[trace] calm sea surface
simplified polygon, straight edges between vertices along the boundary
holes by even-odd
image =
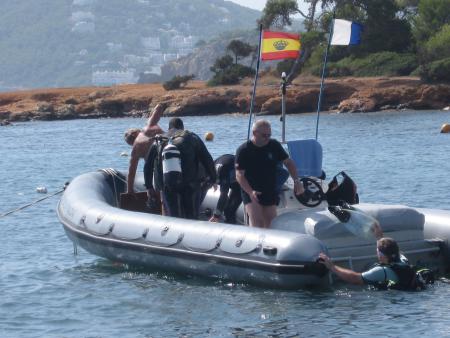
[[[450,336],[450,285],[443,280],[425,292],[411,293],[394,291],[378,292],[340,285],[331,290],[313,291],[309,290],[291,291],[268,290],[250,286],[142,270],[118,265],[80,250],[77,256],[73,256],[73,248],[56,217],[55,210],[58,197],[53,197],[34,206],[0,219],[0,337],[337,337],[348,336],[433,337]],[[344,169],[358,184],[361,202],[401,203],[413,206],[450,209],[450,134],[440,134],[440,125],[450,122],[450,112],[388,112],[369,114],[325,114],[321,116],[319,139],[324,149],[324,168],[329,178]],[[0,128],[0,214],[44,196],[35,192],[37,186],[46,186],[50,194],[61,189],[65,182],[81,173],[108,167],[126,170],[128,158],[119,155],[130,150],[122,138],[125,128],[143,126],[144,119],[105,119],[56,122],[28,122]],[[247,118],[242,116],[185,117],[185,127],[202,135],[207,131],[215,132],[215,141],[207,144],[214,157],[234,151],[247,135]],[[288,139],[314,137],[315,115],[288,116]],[[281,126],[277,117],[268,117],[273,124],[273,135],[279,139]],[[167,128],[167,119],[163,118],[161,125]]]

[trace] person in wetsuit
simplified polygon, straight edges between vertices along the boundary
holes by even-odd
[[[370,269],[361,273],[335,265],[328,256],[323,253],[319,254],[319,262],[325,265],[330,271],[338,276],[342,280],[352,284],[361,285],[370,285],[380,289],[385,289],[390,288],[404,290],[412,290],[416,287],[416,273],[413,267],[409,266],[405,257],[400,254],[397,242],[393,238],[384,237],[377,240],[377,255],[379,263]]]
[[[218,222],[223,215],[226,223],[235,224],[237,223],[236,216],[236,212],[242,202],[241,192],[239,184],[236,180],[235,167],[235,156],[230,154],[225,154],[215,160],[215,165],[217,177],[216,183],[220,186],[220,195],[216,207],[210,220],[212,222]]]
[[[198,219],[201,197],[201,183],[202,179],[199,173],[199,165],[203,166],[210,182],[216,181],[216,174],[213,160],[205,145],[199,136],[194,133],[184,129],[184,124],[180,118],[172,118],[169,122],[169,128],[168,132],[162,135],[158,141],[151,148],[144,170],[145,183],[148,189],[149,194],[149,198],[155,197],[155,191],[153,181],[158,189],[161,189],[165,215],[176,217],[182,217],[190,219]],[[163,172],[163,151],[167,144],[175,147],[175,151],[179,151],[178,157],[181,168],[181,182],[171,182],[166,180],[172,177],[168,171]]]
[[[259,120],[254,123],[252,129],[252,138],[240,146],[236,153],[236,178],[242,189],[242,197],[246,211],[249,216],[250,226],[269,228],[272,220],[276,215],[276,207],[279,202],[279,187],[277,187],[277,167],[281,161],[285,165],[294,181],[294,191],[296,195],[302,194],[304,189],[297,174],[297,169],[294,162],[289,156],[280,143],[276,140],[271,138],[271,126],[269,122],[265,120]]]

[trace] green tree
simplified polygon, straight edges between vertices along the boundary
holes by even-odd
[[[232,40],[228,45],[226,48],[229,51],[234,55],[235,60],[235,64],[238,64],[238,60],[241,58],[244,58],[248,56],[253,52],[254,48],[253,46],[240,40]]]
[[[170,80],[163,83],[163,88],[168,91],[171,90],[179,89],[186,86],[188,82],[195,78],[195,75],[193,75],[177,76],[179,75],[175,76]]]
[[[418,14],[413,21],[413,32],[414,36],[419,43],[423,42],[427,40],[439,31],[444,24],[448,24],[450,21],[450,0],[420,0],[418,8]]]
[[[249,76],[254,75],[254,71],[252,68],[239,64],[234,64],[233,59],[230,55],[226,55],[216,60],[214,64],[210,69],[214,74],[213,78],[207,84],[211,86],[224,85],[236,84],[243,78]]]
[[[307,13],[304,13],[298,6],[297,1],[293,0],[267,0],[266,4],[263,10],[263,14],[258,23],[262,25],[266,30],[272,26],[279,28],[292,25],[292,21],[291,16],[298,14],[303,17],[305,21],[304,24],[307,32],[311,31],[314,27],[315,19],[316,19],[317,7],[319,0],[306,0],[303,2],[309,3],[309,8]],[[326,1],[323,1],[324,4]]]
[[[428,60],[438,60],[444,58],[450,57],[450,24],[445,24],[447,25],[442,26],[441,30],[439,31],[426,42],[424,48],[428,57]]]

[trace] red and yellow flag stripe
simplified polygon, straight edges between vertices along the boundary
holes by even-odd
[[[263,31],[262,43],[261,52],[261,60],[265,61],[270,60],[274,60],[292,58],[297,58],[300,54],[301,43],[300,42],[300,35],[296,34],[281,32]]]

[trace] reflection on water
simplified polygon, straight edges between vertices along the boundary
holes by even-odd
[[[393,337],[416,336],[450,336],[450,320],[444,315],[450,311],[450,289],[447,280],[439,281],[425,292],[413,293],[393,291],[379,292],[343,285],[331,289],[287,291],[261,289],[253,286],[147,270],[106,261],[79,250],[78,256],[73,256],[73,249],[55,215],[56,198],[51,198],[35,206],[0,220],[0,235],[2,239],[0,250],[0,337],[280,337],[369,336],[380,335]],[[357,183],[362,202],[400,203],[422,207],[450,209],[450,160],[450,134],[439,134],[440,126],[450,120],[450,112],[394,112],[386,113],[342,115],[322,115],[319,138],[324,150],[324,168],[329,178],[344,169]],[[110,167],[126,170],[128,158],[119,155],[130,150],[123,140],[123,132],[126,128],[143,125],[144,121],[136,119],[107,119],[57,122],[31,122],[0,129],[2,145],[0,197],[0,212],[16,208],[42,196],[35,192],[36,186],[46,186],[49,192],[57,191],[69,180],[80,173]],[[247,118],[240,116],[184,118],[186,127],[201,135],[208,131],[215,132],[214,142],[207,144],[214,157],[234,151],[245,139],[247,132]],[[288,116],[287,139],[314,137],[315,115]],[[269,117],[273,124],[273,136],[280,135],[281,126],[277,117]],[[168,119],[163,118],[161,125],[166,128]]]

